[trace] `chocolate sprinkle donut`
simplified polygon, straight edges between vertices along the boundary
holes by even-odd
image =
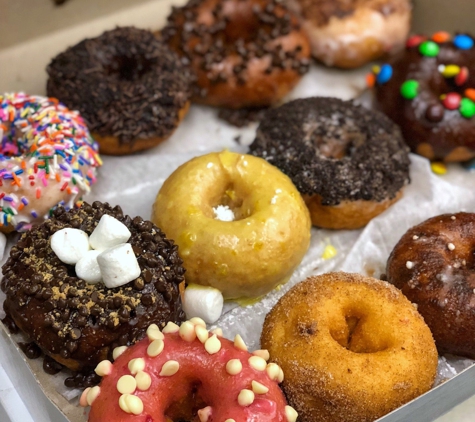
[[[289,176],[302,194],[312,195],[317,194],[321,196],[323,205],[337,205],[343,201],[367,200],[380,202],[387,198],[393,198],[397,193],[409,180],[409,164],[408,149],[397,126],[381,113],[368,110],[349,101],[344,101],[334,98],[315,97],[291,101],[278,108],[268,110],[258,128],[256,137],[250,147],[250,153],[265,159]]]
[[[111,359],[112,350],[117,346],[130,345],[143,338],[149,325],[154,323],[163,328],[168,321],[179,323],[185,319],[178,285],[184,281],[184,269],[174,242],[166,238],[163,232],[152,223],[139,217],[132,218],[123,214],[119,206],[113,208],[107,203],[95,202],[91,205],[85,203],[78,209],[73,209],[67,212],[61,207],[56,209],[51,219],[23,234],[18,242],[12,249],[9,257],[3,268],[2,290],[7,297],[4,303],[5,312],[46,354],[73,370],[85,371],[92,369],[103,359]],[[139,277],[123,286],[110,289],[106,288],[102,282],[92,285],[77,277],[73,265],[64,264],[52,250],[49,239],[56,231],[70,227],[80,229],[90,235],[104,213],[112,216],[125,224],[132,234],[129,240],[141,269]]]
[[[176,127],[179,116],[179,111],[185,107],[190,95],[191,74],[186,64],[166,45],[158,40],[151,32],[131,27],[125,27],[109,31],[96,38],[84,40],[55,57],[47,68],[48,75],[47,90],[48,96],[58,98],[70,108],[79,110],[87,122],[91,131],[102,136],[117,137],[122,144],[131,144],[137,139],[158,138],[167,137]]]

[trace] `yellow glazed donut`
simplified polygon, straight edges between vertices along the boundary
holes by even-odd
[[[267,293],[277,286],[286,282],[300,262],[309,246],[311,222],[308,211],[300,195],[288,177],[264,160],[253,156],[224,151],[197,157],[182,165],[166,180],[158,194],[154,205],[152,219],[167,235],[175,240],[186,269],[186,282],[215,287],[221,291],[225,299],[256,298]]]

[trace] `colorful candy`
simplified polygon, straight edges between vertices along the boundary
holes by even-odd
[[[462,98],[460,102],[460,109],[459,109],[462,116],[468,119],[472,118],[475,114],[475,102],[468,98]]]
[[[417,47],[418,46],[427,39],[425,36],[417,35],[413,35],[415,36],[412,36],[407,40],[406,45],[407,48]]]
[[[446,42],[450,40],[451,36],[448,32],[442,31],[441,31],[434,33],[432,36],[432,40],[435,42],[440,44],[441,43]]]
[[[474,45],[474,40],[469,36],[464,34],[460,34],[455,36],[453,42],[456,47],[460,49],[465,50],[471,49]]]
[[[388,64],[383,64],[385,65],[382,65],[376,77],[376,82],[379,84],[383,84],[389,81],[391,78],[393,74],[393,70],[392,66]]]
[[[445,164],[441,162],[432,162],[431,165],[431,169],[433,172],[434,173],[439,175],[443,175],[447,173],[447,168]]]
[[[467,82],[469,76],[469,72],[468,68],[464,66],[460,68],[460,72],[456,75],[455,79],[455,83],[457,86],[461,86]]]
[[[442,103],[446,109],[450,110],[454,110],[458,108],[459,108],[461,101],[462,98],[460,94],[454,92],[450,92],[450,93],[442,95],[441,97]]]
[[[425,41],[420,44],[419,49],[420,53],[424,56],[429,57],[435,57],[439,54],[440,48],[438,44],[432,41]]]
[[[419,82],[415,80],[407,80],[401,85],[401,89],[400,91],[402,96],[406,99],[412,100],[413,99],[417,97],[418,93],[419,86]]]

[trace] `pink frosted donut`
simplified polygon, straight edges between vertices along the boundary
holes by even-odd
[[[88,422],[102,422],[108,420],[116,422],[163,422],[181,420],[205,422],[295,422],[297,414],[293,408],[287,405],[283,394],[278,385],[283,379],[283,373],[278,365],[266,361],[269,356],[267,351],[262,350],[249,353],[239,334],[233,342],[222,337],[220,332],[208,332],[205,323],[197,317],[179,326],[169,322],[161,333],[156,325],[151,325],[147,331],[147,337],[130,348],[119,348],[114,351],[115,362],[102,361],[95,370],[103,378],[100,386],[86,389],[81,397],[80,405],[91,405]]]
[[[60,204],[69,209],[84,194],[90,191],[90,186],[96,179],[95,170],[101,164],[97,144],[91,137],[83,120],[77,112],[69,110],[55,99],[38,96],[29,96],[22,93],[0,94],[0,231],[25,230],[48,217],[50,210]]]

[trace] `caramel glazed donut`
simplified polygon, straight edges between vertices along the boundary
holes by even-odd
[[[23,234],[11,251],[10,256],[3,267],[2,291],[7,295],[4,304],[5,312],[44,352],[58,362],[74,371],[85,371],[93,369],[102,360],[111,358],[113,349],[118,346],[129,345],[144,337],[148,326],[153,322],[163,328],[168,321],[180,322],[186,318],[182,310],[179,285],[184,279],[184,270],[175,245],[155,225],[138,217],[132,218],[123,214],[119,206],[111,208],[107,203],[94,202],[92,206],[86,203],[79,208],[67,212],[61,207],[56,209],[51,219]],[[88,284],[76,274],[77,267],[62,262],[52,248],[52,236],[64,228],[80,229],[90,236],[104,215],[110,216],[126,226],[131,236],[127,243],[137,258],[139,269],[137,277],[121,287],[109,288],[101,281],[96,284]]]
[[[328,66],[334,66],[344,68],[352,68],[360,66],[385,54],[394,52],[403,47],[406,38],[409,32],[412,6],[410,0],[288,0],[289,7],[303,17],[302,26],[310,38],[313,56]]]
[[[448,162],[464,161],[475,157],[475,50],[473,38],[464,34],[459,34],[453,37],[444,32],[437,32],[430,37],[414,36],[408,40],[406,49],[377,70],[375,93],[375,106],[387,115],[400,126],[406,142],[413,151],[432,160],[442,160]]]
[[[79,110],[87,122],[93,136],[100,144],[100,152],[105,154],[122,155],[150,148],[170,137],[188,110],[190,91],[191,74],[188,66],[184,65],[178,56],[154,36],[151,32],[130,27],[125,27],[106,32],[96,38],[84,40],[54,58],[47,68],[48,76],[47,89],[48,95],[58,98],[71,108]]]
[[[400,289],[415,304],[433,333],[439,353],[449,353],[475,359],[475,278],[473,274],[475,241],[473,234],[475,230],[475,213],[458,213],[441,215],[429,219],[412,228],[405,233],[392,251],[387,264],[387,273],[388,281]]]
[[[261,346],[268,349],[272,360],[282,367],[285,374],[283,389],[291,406],[297,410],[300,422],[371,422],[429,390],[435,379],[438,362],[437,351],[430,331],[421,316],[400,291],[388,283],[356,274],[330,273],[308,279],[298,284],[282,297],[266,317],[261,338]]]
[[[269,106],[277,102],[293,88],[309,67],[310,47],[308,39],[299,26],[297,17],[288,11],[282,3],[276,0],[190,0],[183,8],[174,8],[168,19],[168,24],[161,32],[163,39],[175,50],[189,59],[197,78],[193,101],[210,105],[235,109],[249,107]]]
[[[288,175],[301,193],[309,209],[313,224],[320,227],[335,229],[354,229],[362,227],[401,197],[403,187],[409,180],[409,163],[408,150],[396,125],[381,113],[368,110],[360,106],[334,98],[320,98],[316,97],[291,101],[278,108],[267,111],[258,128],[256,138],[250,146],[250,154],[262,157]]]

